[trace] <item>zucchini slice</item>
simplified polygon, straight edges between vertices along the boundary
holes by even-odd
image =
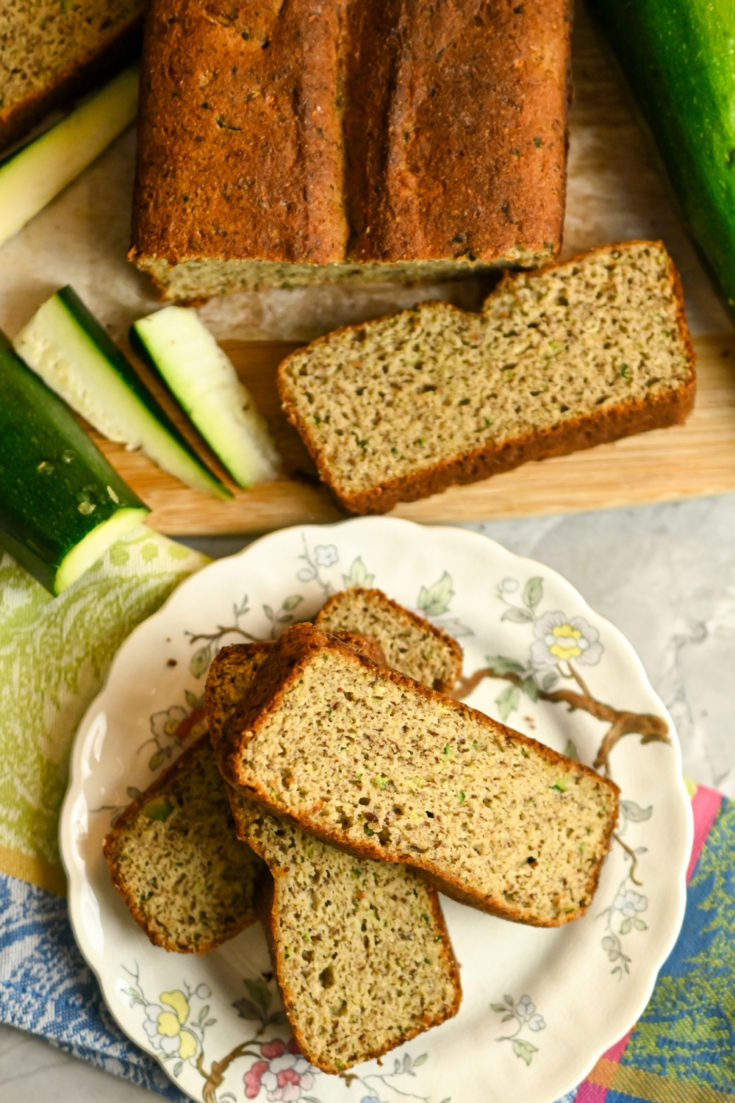
[[[150,510],[120,477],[60,399],[19,359],[7,337],[0,333],[0,544],[53,594],[60,593],[80,577],[110,545],[141,522]]]
[[[16,351],[43,380],[105,437],[124,444],[131,449],[140,447],[154,462],[192,487],[220,498],[230,498],[233,494],[205,465],[136,373],[130,363],[70,286],[59,290],[39,308],[14,341]]]
[[[238,485],[245,488],[276,477],[279,467],[279,458],[265,421],[256,409],[252,396],[240,381],[231,362],[194,310],[170,305],[136,322],[131,329],[131,340],[152,367],[156,369],[209,445]]]
[[[591,0],[590,10],[608,39],[656,146],[683,215],[694,238],[717,281],[731,316],[735,319],[735,3],[731,0]]]
[[[13,152],[0,163],[0,244],[7,240],[40,211],[95,159],[135,118],[137,109],[138,69],[134,66],[123,70],[102,88],[83,100],[64,118]]]

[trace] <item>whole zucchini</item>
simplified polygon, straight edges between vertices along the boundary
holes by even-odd
[[[728,310],[735,315],[735,0],[589,0],[589,9],[601,27],[619,61],[640,110],[655,141],[683,215],[721,289]]]
[[[59,593],[76,580],[111,544],[142,521],[149,510],[112,467],[63,402],[17,356],[8,338],[0,331],[0,543],[52,593]]]

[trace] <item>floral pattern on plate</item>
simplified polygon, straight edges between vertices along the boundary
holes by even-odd
[[[207,1103],[236,1103],[248,1099],[338,1103],[397,1103],[401,1099],[446,1103],[456,1095],[460,1072],[463,1098],[548,1103],[572,1087],[639,1014],[681,922],[691,826],[675,735],[629,644],[553,571],[512,555],[485,538],[457,529],[422,528],[401,520],[365,518],[328,526],[289,529],[262,539],[237,556],[211,564],[182,587],[160,612],[135,631],[117,655],[108,683],[80,727],[62,825],[62,848],[70,879],[70,908],[79,946],[98,975],[111,1010],[129,1036],[157,1057],[171,1078],[188,1094]],[[257,927],[201,959],[183,959],[150,946],[114,893],[98,851],[111,819],[201,729],[203,680],[214,652],[228,642],[273,639],[291,623],[310,618],[333,591],[349,585],[377,586],[454,634],[464,647],[464,670],[459,692],[470,704],[613,776],[622,790],[622,819],[595,900],[586,917],[557,930],[524,929],[445,900],[447,923],[463,972],[464,1001],[457,1017],[389,1054],[334,1077],[310,1068],[296,1049],[286,1026],[262,933]]]

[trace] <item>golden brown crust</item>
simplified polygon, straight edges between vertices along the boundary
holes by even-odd
[[[558,926],[584,913],[584,907],[549,921],[522,916],[515,907],[464,888],[428,857],[381,844],[375,834],[360,842],[346,838],[337,825],[328,825],[315,816],[287,808],[267,790],[243,765],[243,754],[271,715],[277,715],[291,684],[297,682],[313,657],[326,650],[336,650],[355,664],[380,671],[381,677],[406,690],[436,703],[451,706],[497,737],[532,748],[534,753],[550,763],[568,767],[571,760],[547,746],[494,720],[463,702],[452,699],[393,670],[377,667],[369,659],[308,624],[299,624],[287,629],[261,670],[253,693],[225,723],[218,749],[219,766],[226,781],[247,791],[247,795],[277,815],[289,818],[303,829],[332,844],[363,857],[406,864],[425,877],[438,889],[457,900],[506,919],[542,926]],[[579,774],[595,778],[608,792],[611,808],[605,830],[604,851],[608,849],[618,815],[619,787],[584,764],[576,762],[572,764]],[[599,881],[599,865],[591,874],[585,889],[586,900],[590,901]],[[313,810],[318,811],[318,799]]]
[[[154,258],[175,264],[192,258],[270,261],[285,267],[271,279],[286,280],[288,265],[320,266],[343,263],[390,265],[442,259],[462,264],[509,262],[534,263],[557,255],[564,211],[571,7],[569,0],[527,0],[522,4],[475,2],[461,5],[428,5],[417,0],[373,4],[368,0],[301,0],[204,6],[194,0],[154,0],[147,24],[144,49],[131,259],[143,265]]]
[[[221,738],[223,723],[229,715],[231,709],[240,698],[238,675],[240,664],[243,660],[249,665],[255,661],[263,662],[273,645],[273,641],[262,641],[245,644],[232,644],[220,648],[213,658],[208,669],[205,687],[205,709],[208,719],[209,738],[216,753]]]
[[[358,514],[385,513],[400,502],[417,500],[445,490],[448,486],[479,481],[534,460],[538,461],[611,442],[629,435],[682,423],[692,410],[696,392],[695,355],[685,315],[680,278],[671,258],[666,254],[673,297],[675,301],[679,334],[691,368],[687,385],[646,401],[629,401],[551,427],[530,431],[499,444],[490,443],[448,458],[442,464],[431,464],[407,476],[392,478],[358,493],[345,491],[323,454],[311,424],[302,416],[292,395],[287,370],[292,357],[303,355],[303,349],[282,360],[277,372],[277,383],[283,411],[303,440],[317,468],[319,476],[345,510]],[[617,246],[606,245],[591,249],[576,257],[576,262],[609,252]],[[508,273],[486,301],[502,294],[515,279],[525,278]],[[545,273],[572,263],[568,261],[539,268],[531,278],[543,277]],[[317,349],[328,342],[333,335],[327,334],[311,343],[309,347]],[[341,328],[337,333],[362,331],[362,323]],[[642,245],[647,242],[631,241],[620,247]],[[663,248],[663,242],[649,243]]]

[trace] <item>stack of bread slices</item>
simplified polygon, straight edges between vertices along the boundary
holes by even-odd
[[[206,682],[208,733],[117,820],[104,843],[113,882],[153,942],[173,950],[201,952],[232,936],[254,919],[256,906],[263,920],[287,1016],[300,1050],[312,1064],[332,1074],[379,1055],[456,1014],[462,992],[437,890],[482,911],[538,926],[556,926],[582,915],[592,899],[618,813],[618,789],[592,770],[497,722],[450,696],[461,674],[462,650],[447,634],[377,591],[356,588],[335,594],[312,622],[290,626],[277,641],[223,647],[214,658]]]

